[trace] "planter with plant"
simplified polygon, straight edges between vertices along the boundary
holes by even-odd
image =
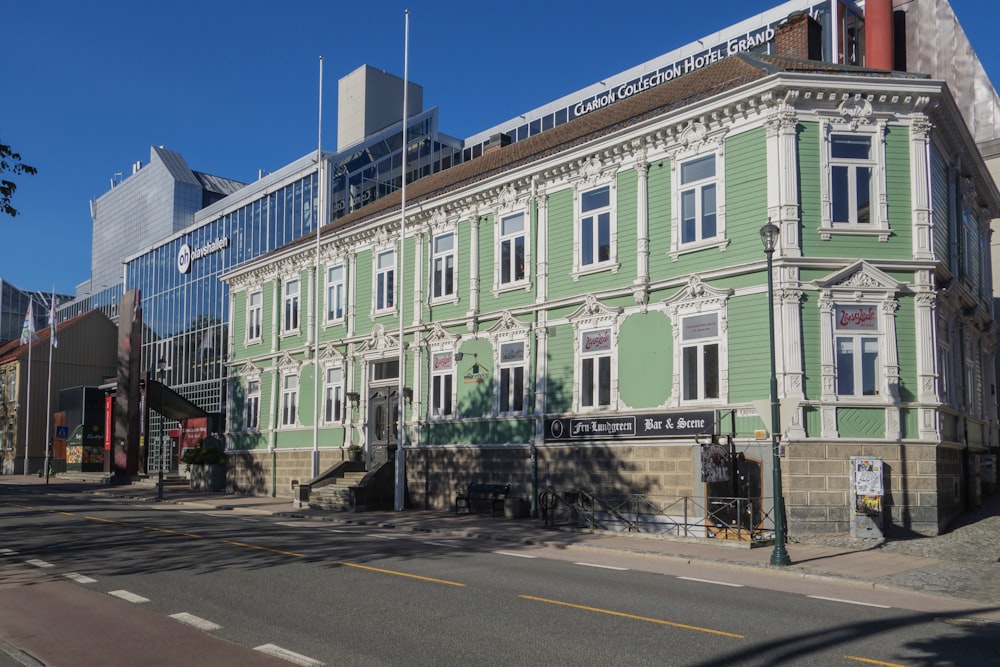
[[[347,460],[351,461],[358,462],[362,461],[363,457],[363,451],[361,446],[356,444],[351,444],[347,449]]]
[[[225,489],[226,479],[226,455],[222,450],[200,446],[185,451],[182,457],[182,462],[187,465],[190,472],[190,487],[192,491],[220,491]]]

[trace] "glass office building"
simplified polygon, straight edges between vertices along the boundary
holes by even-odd
[[[154,373],[161,358],[167,365],[163,382],[210,414],[224,411],[228,326],[228,288],[218,277],[248,261],[315,232],[320,219],[334,220],[402,186],[402,123],[377,132],[360,144],[335,154],[323,153],[325,188],[323,204],[328,213],[320,215],[320,189],[316,153],[309,154],[197,212],[192,225],[125,260],[124,290],[137,289],[141,294],[143,314],[142,368]],[[461,141],[437,133],[437,109],[427,110],[408,119],[407,160],[408,182],[449,167],[461,158]],[[151,472],[157,469],[155,462],[161,460],[158,440],[160,416],[152,411],[146,431]],[[168,421],[165,431],[176,427]]]

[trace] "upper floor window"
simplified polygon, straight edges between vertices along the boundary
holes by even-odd
[[[432,354],[431,385],[431,412],[434,417],[444,417],[452,415],[453,409],[454,375],[454,354],[450,351]]]
[[[297,279],[291,279],[284,282],[284,309],[283,332],[294,332],[299,330],[299,313],[300,281]]]
[[[712,154],[680,163],[680,228],[682,244],[690,244],[714,238],[718,235],[717,211],[716,156]]]
[[[455,295],[455,281],[456,243],[454,231],[432,237],[432,298],[438,299]]]
[[[525,410],[525,375],[526,363],[525,344],[522,340],[518,342],[501,343],[500,348],[499,367],[498,412],[502,414],[523,414]]]
[[[343,319],[344,315],[345,301],[345,273],[343,265],[338,265],[327,269],[327,321],[331,322]]]
[[[324,388],[324,421],[329,424],[342,422],[343,412],[343,370],[339,367],[335,367],[326,369]]]
[[[259,426],[260,402],[260,380],[251,380],[247,382],[245,405],[245,415],[244,422],[246,430],[258,430]]]
[[[515,284],[522,282],[526,279],[526,255],[527,251],[526,224],[526,214],[521,212],[502,217],[499,224],[498,235],[498,251],[497,255],[499,266],[498,285],[503,286]]]
[[[823,172],[821,183],[821,238],[827,241],[833,234],[878,236],[880,241],[889,240],[888,212],[884,197],[885,188],[884,123],[862,123],[855,126],[824,121],[821,136],[821,161]]]
[[[876,305],[835,305],[834,313],[836,384],[838,396],[878,396],[880,367],[879,354],[880,328]]]
[[[830,139],[830,151],[832,222],[866,226],[872,222],[873,180],[872,140],[870,136],[848,135],[833,134]]]
[[[262,322],[262,291],[256,290],[249,293],[247,297],[247,330],[246,335],[247,341],[255,341],[261,339]]]
[[[296,424],[297,418],[298,392],[298,374],[285,375],[282,380],[281,425],[287,426]]]
[[[395,304],[395,250],[387,250],[376,254],[375,287],[375,309],[376,313],[392,310]]]
[[[612,246],[612,221],[611,190],[610,186],[606,186],[584,192],[580,195],[579,262],[579,269],[586,269],[610,263],[613,259]]]
[[[593,408],[611,406],[612,382],[612,355],[611,328],[583,331],[581,335],[579,376],[580,402],[581,408]]]
[[[688,316],[681,319],[681,401],[699,401],[720,399],[720,368],[719,313],[713,312]]]

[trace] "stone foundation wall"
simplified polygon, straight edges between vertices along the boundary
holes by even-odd
[[[591,446],[568,445],[537,447],[538,491],[550,486],[557,489],[586,488],[606,499],[641,493],[654,501],[674,502],[678,497],[694,495],[694,456],[691,446]],[[407,481],[408,501],[413,507],[442,510],[452,509],[456,493],[470,482],[512,484],[511,497],[531,501],[532,483],[532,465],[529,446],[506,446],[502,447],[448,447],[407,450]]]
[[[263,495],[293,498],[293,482],[297,484],[304,483],[311,479],[312,461],[312,450],[276,451],[274,456],[275,466],[272,490],[272,453],[266,450],[228,452],[227,492],[242,495]],[[345,459],[346,455],[345,451],[339,448],[320,450],[319,467],[320,472]]]
[[[834,444],[790,444],[782,461],[783,485],[789,534],[850,534],[854,498],[851,494],[850,457],[855,456],[881,457],[884,463],[883,533],[898,538],[909,534],[938,535],[945,525],[951,489],[944,493],[942,487],[951,476],[939,477],[942,467],[939,457],[947,452],[934,445],[912,445],[854,444],[838,443]]]

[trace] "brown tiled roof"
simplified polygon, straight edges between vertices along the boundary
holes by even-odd
[[[754,56],[738,54],[635,95],[518,142],[486,152],[482,156],[407,184],[407,205],[414,204],[566,150],[633,124],[709,98],[781,71],[879,75],[884,76],[896,74],[874,70],[775,56]],[[321,234],[327,234],[400,209],[402,192],[397,190],[323,227]],[[316,237],[303,237],[286,245],[281,250],[309,244]]]

